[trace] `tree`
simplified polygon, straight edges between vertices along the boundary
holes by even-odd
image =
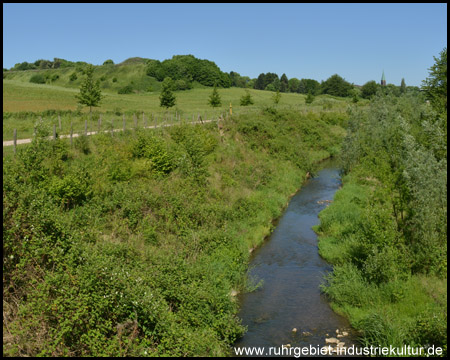
[[[314,100],[315,97],[313,96],[312,92],[308,92],[308,94],[306,98],[305,99],[305,103],[307,104],[311,104]]]
[[[213,108],[218,107],[221,105],[221,99],[216,87],[215,85],[212,94],[210,95],[209,102],[208,102]]]
[[[369,99],[377,93],[378,88],[378,84],[373,80],[365,83],[361,88],[361,96],[366,99]]]
[[[166,109],[173,107],[176,103],[176,98],[172,91],[172,79],[168,77],[166,78],[165,78],[162,84],[162,88],[160,96],[160,106],[162,107],[166,107]]]
[[[273,100],[276,105],[278,104],[281,98],[281,95],[279,89],[273,96]]]
[[[100,86],[100,82],[98,79],[95,83],[93,79],[94,66],[89,63],[84,72],[86,77],[82,83],[80,89],[80,93],[76,97],[81,105],[90,106],[90,114],[92,111],[92,107],[98,107],[100,102],[104,96],[101,93]]]
[[[400,88],[400,92],[401,94],[405,94],[406,92],[406,86],[404,78],[402,78]]]
[[[250,93],[249,90],[246,90],[246,94],[242,96],[240,100],[240,104],[241,106],[245,106],[252,105],[254,103]]]
[[[320,84],[317,80],[311,79],[301,79],[299,82],[298,88],[297,92],[304,94],[308,94],[310,92],[314,95],[318,94],[320,90]]]
[[[293,93],[295,93],[299,92],[299,90],[300,80],[296,78],[292,78],[288,80],[289,87],[289,91]]]
[[[322,93],[341,97],[346,97],[349,95],[349,91],[352,89],[352,85],[346,81],[341,77],[337,74],[333,75],[324,82],[322,84]]]
[[[447,111],[447,48],[444,48],[440,54],[440,58],[434,57],[435,63],[429,70],[430,77],[428,77],[422,81],[422,90],[424,90],[427,98],[436,111],[441,112]]]
[[[254,86],[254,88],[260,90],[264,90],[265,88],[265,74],[263,73],[261,73],[256,80]]]
[[[280,79],[280,91],[283,92],[288,92],[289,88],[289,82],[287,77],[283,72],[283,74]]]

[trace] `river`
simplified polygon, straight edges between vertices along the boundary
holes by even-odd
[[[238,316],[242,319],[242,323],[248,327],[247,333],[233,345],[237,347],[279,347],[288,344],[292,347],[311,347],[320,348],[327,345],[325,339],[337,336],[336,330],[340,329],[339,341],[345,342],[345,346],[355,344],[355,336],[347,320],[333,311],[319,288],[325,274],[333,269],[318,253],[317,236],[311,227],[319,223],[318,215],[330,202],[341,183],[338,169],[332,160],[328,160],[321,164],[322,170],[318,171],[316,176],[308,180],[292,198],[288,206],[279,220],[275,229],[266,242],[252,253],[248,275],[256,281],[262,280],[263,284],[257,290],[239,295],[240,312]],[[349,332],[347,336],[342,336],[343,331]]]

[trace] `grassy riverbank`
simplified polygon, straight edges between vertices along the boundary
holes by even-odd
[[[145,356],[153,355],[196,356],[229,355],[229,346],[245,331],[236,315],[238,308],[230,291],[251,288],[245,277],[250,249],[259,244],[272,229],[271,220],[279,216],[290,195],[299,188],[315,162],[338,153],[347,119],[346,113],[288,111],[267,109],[232,117],[219,128],[216,124],[176,126],[156,131],[150,130],[75,138],[73,149],[67,140],[46,141],[42,138],[50,133],[50,127],[44,123],[37,128],[38,138],[30,145],[19,147],[16,157],[4,156],[3,177],[3,225],[4,229],[3,296],[4,300],[3,351],[8,356]]]
[[[441,347],[444,357],[447,351],[447,165],[446,112],[439,113],[426,104],[424,97],[405,95],[399,98],[380,94],[372,103],[367,112],[355,111],[349,118],[349,132],[343,145],[342,164],[347,174],[343,179],[343,188],[337,192],[333,203],[320,214],[321,223],[316,229],[320,234],[319,250],[321,255],[334,266],[333,273],[328,276],[322,288],[331,301],[334,309],[348,317],[353,327],[361,331],[363,344],[368,345],[400,348],[405,345],[416,347]]]

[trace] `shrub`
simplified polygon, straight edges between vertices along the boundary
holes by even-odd
[[[131,85],[126,85],[126,86],[121,88],[118,90],[118,94],[131,94],[133,91],[133,89]]]
[[[246,94],[243,95],[240,100],[240,105],[242,106],[246,106],[254,104],[254,102],[249,91],[247,90],[246,89]]]
[[[75,138],[74,145],[76,149],[77,149],[86,155],[90,153],[91,152],[90,147],[89,140],[88,136],[84,135],[78,136],[80,137]]]
[[[70,75],[69,79],[71,82],[77,80],[77,76],[75,72],[74,72]]]
[[[310,91],[305,99],[305,103],[307,104],[311,104],[314,100],[314,98],[315,98],[311,92]]]
[[[44,76],[41,74],[35,74],[30,78],[30,82],[33,83],[41,84],[45,84],[46,80]]]
[[[174,168],[173,159],[166,146],[163,140],[152,135],[148,135],[140,134],[138,138],[134,144],[132,148],[132,153],[134,157],[139,158],[143,157],[151,160],[152,168],[154,171],[160,174],[167,174],[171,172]]]
[[[91,192],[89,188],[89,184],[87,182],[87,178],[79,175],[81,174],[70,174],[62,178],[55,177],[52,181],[49,188],[49,193],[54,195],[62,205],[66,208],[70,208],[76,205],[81,205],[83,201],[87,199]]]

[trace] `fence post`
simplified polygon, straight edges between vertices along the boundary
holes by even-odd
[[[113,137],[114,130],[113,119],[111,121],[111,136]]]
[[[143,127],[146,128],[146,124],[145,115],[143,111],[142,115],[143,123]]]
[[[62,127],[61,126],[61,118],[59,113],[58,115],[59,129],[60,131]]]
[[[157,127],[157,115],[155,115],[155,130]]]
[[[126,129],[126,125],[125,114],[123,114],[123,129],[124,133]]]
[[[100,132],[101,128],[101,126],[102,114],[99,115],[98,126],[98,132]]]
[[[16,154],[17,140],[17,131],[18,130],[14,129],[14,133],[13,137],[14,141],[13,140],[14,146],[14,154]]]
[[[137,128],[137,118],[135,112],[133,115],[134,120],[135,128]]]
[[[53,128],[53,140],[56,140],[56,126],[54,123]]]
[[[87,118],[85,121],[85,134],[87,137]]]
[[[70,144],[72,147],[73,143],[73,126],[71,122],[70,133]]]

